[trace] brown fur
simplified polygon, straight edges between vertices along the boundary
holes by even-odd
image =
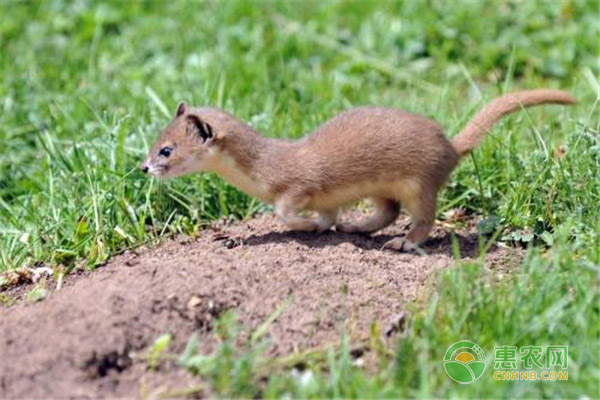
[[[515,92],[496,99],[479,112],[475,116],[453,141],[453,144],[460,156],[464,156],[480,144],[486,134],[499,119],[505,115],[526,107],[544,104],[563,104],[567,105],[574,104],[578,101],[567,92],[541,89],[542,90],[535,90]]]
[[[343,112],[300,141],[288,141],[265,138],[243,122],[223,111],[212,108],[189,108],[181,104],[173,121],[163,132],[149,154],[143,168],[155,176],[167,177],[202,171],[213,171],[252,196],[275,205],[277,213],[290,228],[309,231],[323,231],[335,225],[338,230],[349,232],[374,232],[396,220],[400,203],[413,216],[413,226],[406,238],[394,238],[384,246],[399,250],[411,248],[425,239],[434,222],[438,192],[462,157],[475,147],[498,119],[521,108],[546,103],[571,104],[576,102],[568,93],[554,90],[533,90],[513,93],[496,99],[478,113],[458,136],[450,143],[439,124],[427,118],[395,109],[364,107]],[[363,221],[341,224],[337,219],[340,206],[366,197],[374,199],[375,213]],[[297,216],[301,210],[314,210],[320,214],[316,219]],[[173,150],[169,157],[158,156],[160,149],[169,145]],[[209,131],[213,136],[205,139]]]

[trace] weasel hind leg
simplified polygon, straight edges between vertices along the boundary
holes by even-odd
[[[374,197],[372,200],[374,204],[375,210],[373,214],[356,222],[344,222],[336,224],[336,229],[342,232],[351,233],[371,233],[380,230],[395,221],[400,211],[400,207],[398,202],[394,200],[380,197]]]
[[[388,249],[400,251],[409,251],[416,250],[420,244],[426,240],[435,220],[437,191],[430,192],[420,191],[420,195],[405,198],[402,204],[412,216],[412,220],[411,229],[405,237],[396,237],[388,241],[383,245],[383,249]]]

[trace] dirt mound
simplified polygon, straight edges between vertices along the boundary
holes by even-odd
[[[70,277],[61,290],[52,292],[46,300],[33,304],[22,301],[10,308],[0,308],[1,398],[112,397],[139,396],[142,384],[151,391],[159,387],[181,387],[191,384],[194,378],[175,366],[164,366],[156,372],[147,372],[146,364],[131,356],[152,344],[156,338],[165,333],[173,334],[173,351],[181,352],[192,333],[198,331],[202,349],[208,351],[213,346],[211,331],[215,319],[226,310],[235,310],[242,325],[250,329],[257,327],[289,298],[289,305],[269,329],[272,345],[268,352],[272,356],[339,340],[341,332],[348,332],[354,340],[366,336],[371,321],[379,321],[383,328],[402,311],[405,302],[419,297],[430,272],[451,265],[451,235],[438,226],[432,234],[432,238],[424,248],[428,255],[401,254],[379,250],[387,239],[405,229],[408,220],[403,219],[380,234],[372,237],[331,232],[317,235],[287,232],[270,215],[243,223],[205,231],[196,239],[179,239],[116,257],[107,265],[91,273]],[[473,228],[457,233],[463,256],[473,256],[478,246]],[[491,264],[511,255],[496,247],[488,256]]]

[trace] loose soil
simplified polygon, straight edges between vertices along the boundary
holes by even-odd
[[[234,311],[242,328],[250,333],[287,301],[287,307],[269,328],[270,347],[266,351],[266,356],[282,355],[339,341],[344,331],[356,342],[368,336],[370,323],[378,321],[383,331],[392,334],[407,301],[419,300],[424,295],[428,278],[434,271],[453,265],[450,228],[437,226],[423,248],[427,254],[405,254],[379,250],[387,239],[406,230],[409,221],[405,218],[373,237],[332,232],[317,234],[288,232],[271,216],[262,216],[246,222],[212,227],[195,238],[179,238],[115,257],[106,265],[90,273],[70,274],[60,290],[53,290],[45,300],[33,304],[22,299],[10,307],[0,307],[0,398],[108,398],[139,397],[197,385],[200,381],[172,363],[164,361],[157,371],[149,371],[147,363],[138,357],[162,334],[171,333],[174,340],[169,352],[180,353],[193,332],[198,333],[202,352],[214,349],[214,321],[226,310]],[[479,242],[471,220],[461,229],[453,229],[464,257],[476,257]],[[488,266],[514,265],[522,255],[519,250],[493,247],[486,257]],[[24,297],[25,290],[17,288],[6,295]],[[200,391],[194,395],[206,396],[211,394]]]

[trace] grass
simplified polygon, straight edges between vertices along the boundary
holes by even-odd
[[[454,136],[484,101],[510,90],[543,87],[565,88],[581,101],[575,108],[546,107],[529,110],[502,121],[482,146],[454,174],[440,201],[440,213],[458,207],[485,216],[484,230],[497,233],[501,241],[526,244],[532,248],[526,260],[500,281],[478,262],[441,272],[431,298],[416,308],[392,358],[384,358],[378,371],[368,374],[352,366],[346,351],[333,352],[324,364],[316,365],[311,379],[298,380],[286,372],[273,373],[267,384],[248,371],[261,359],[231,352],[214,359],[239,366],[227,372],[231,380],[212,381],[214,392],[232,396],[303,397],[598,397],[598,355],[600,235],[600,155],[598,3],[593,1],[521,2],[254,3],[130,2],[7,2],[0,2],[0,108],[0,271],[40,263],[56,268],[94,267],[118,252],[175,232],[193,234],[210,221],[225,216],[244,218],[268,208],[211,175],[197,175],[162,183],[144,177],[137,168],[160,129],[167,124],[179,100],[222,107],[246,120],[267,136],[297,138],[347,107],[368,104],[396,107],[434,117]],[[570,381],[561,383],[497,382],[482,379],[471,385],[456,385],[445,376],[439,361],[449,343],[468,336],[482,345],[570,344]]]

